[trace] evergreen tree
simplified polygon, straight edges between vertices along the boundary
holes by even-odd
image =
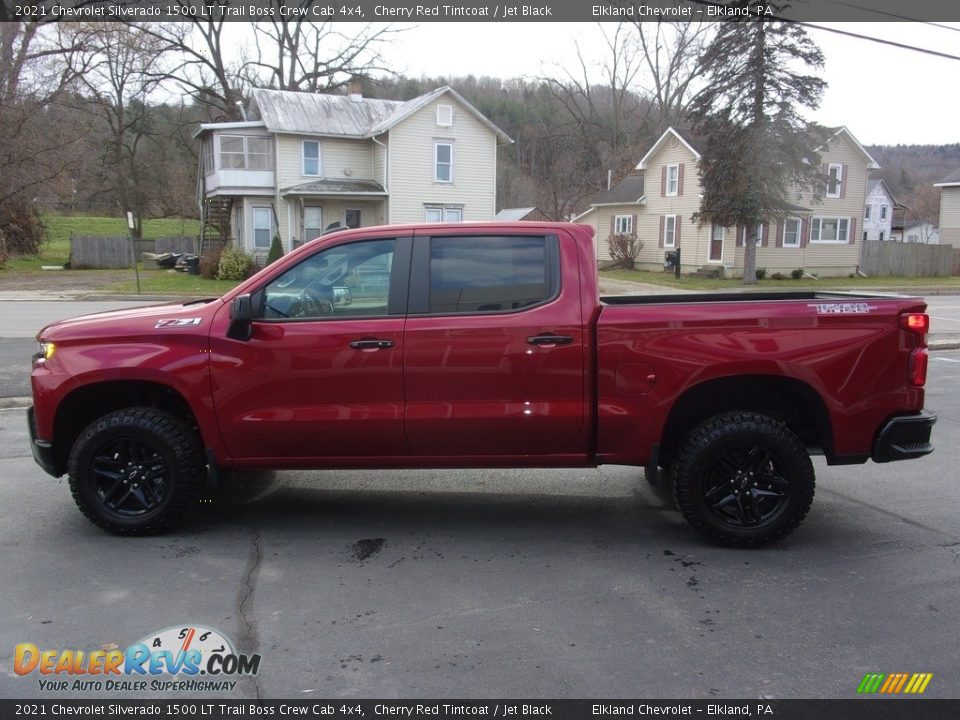
[[[823,65],[823,55],[802,26],[755,14],[724,22],[706,51],[700,67],[706,67],[705,87],[692,102],[691,118],[704,146],[700,163],[703,199],[694,221],[730,226],[742,225],[752,229],[760,223],[775,222],[790,213],[803,189],[811,191],[816,198],[821,194],[824,181],[816,148],[827,138],[823,128],[806,122],[800,115],[801,108],[817,108],[827,83],[817,75],[801,73],[803,67],[819,70]],[[744,284],[756,284],[756,246],[750,236],[744,244]],[[757,4],[738,0],[726,3],[728,7],[747,8],[756,13]],[[768,5],[777,16],[789,5],[773,3]]]

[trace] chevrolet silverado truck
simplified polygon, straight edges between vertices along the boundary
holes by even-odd
[[[41,330],[31,377],[34,405],[27,413],[33,454],[44,470],[56,477],[67,473],[73,498],[86,517],[108,532],[127,535],[160,532],[185,514],[208,479],[229,468],[322,469],[371,468],[592,467],[607,463],[643,467],[650,482],[669,482],[679,509],[693,527],[710,540],[734,546],[759,546],[778,540],[797,528],[813,503],[815,479],[810,454],[823,455],[828,466],[902,460],[928,455],[935,416],[923,410],[927,363],[925,302],[916,298],[821,292],[707,294],[600,297],[592,228],[565,223],[492,223],[395,226],[341,231],[303,245],[220,298],[102,313],[54,323]]]

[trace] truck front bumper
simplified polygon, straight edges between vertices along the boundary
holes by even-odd
[[[49,474],[58,478],[61,473],[56,472],[56,467],[54,457],[54,451],[52,443],[38,438],[37,434],[34,409],[32,406],[27,409],[27,419],[30,438],[30,443],[33,456],[38,465]]]
[[[930,441],[932,428],[937,419],[937,415],[924,411],[916,413],[893,417],[887,421],[878,434],[872,449],[872,458],[874,462],[881,463],[918,458],[931,453],[934,449]]]

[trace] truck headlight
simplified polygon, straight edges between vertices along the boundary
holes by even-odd
[[[39,344],[39,350],[33,357],[34,361],[39,362],[44,362],[52,358],[56,350],[56,345],[52,342],[41,341]]]

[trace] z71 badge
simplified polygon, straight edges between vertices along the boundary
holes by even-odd
[[[200,326],[202,319],[197,317],[193,318],[170,318],[158,320],[155,325],[156,329],[164,328],[189,327]]]

